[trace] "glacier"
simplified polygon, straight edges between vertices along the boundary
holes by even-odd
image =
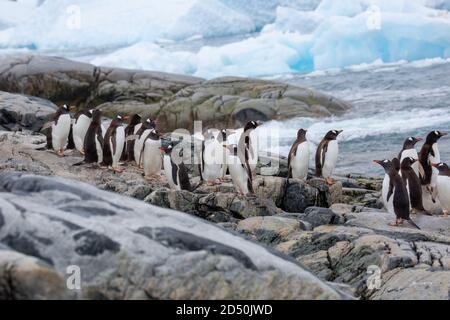
[[[450,0],[339,0],[167,0],[163,2],[152,0],[129,0],[125,2],[116,0],[78,1],[76,7],[71,0],[19,0],[15,2],[0,0],[0,53],[15,50],[24,50],[77,57],[77,52],[91,51],[91,54],[77,58],[99,65],[154,70],[194,75],[209,78],[228,75],[262,77],[279,74],[302,73],[340,68],[356,65],[450,58]],[[232,40],[220,41],[230,36]]]

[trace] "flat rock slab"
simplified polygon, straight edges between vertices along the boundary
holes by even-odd
[[[82,290],[76,293],[78,298],[138,299],[142,298],[153,299],[338,299],[344,296],[286,257],[276,254],[257,244],[243,239],[211,224],[186,214],[153,206],[137,200],[100,190],[85,183],[52,177],[45,177],[14,172],[0,174],[0,209],[2,221],[0,228],[0,242],[12,250],[35,258],[64,276],[68,265],[80,266],[82,279]],[[0,283],[5,280],[1,278],[4,273],[0,272]]]

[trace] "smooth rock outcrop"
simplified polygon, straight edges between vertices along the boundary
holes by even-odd
[[[14,131],[22,129],[30,130],[35,132],[39,131],[46,122],[50,120],[57,107],[54,104],[47,100],[35,97],[18,94],[12,94],[4,91],[0,91],[0,130],[7,130]]]
[[[22,54],[23,55],[0,55],[0,90],[31,95],[47,99],[58,105],[64,104],[73,105],[80,109],[96,107],[102,110],[105,116],[112,117],[119,113],[124,114],[140,113],[145,117],[155,117],[165,133],[179,128],[192,129],[194,120],[203,121],[203,129],[208,127],[225,128],[237,128],[249,120],[285,119],[298,116],[319,117],[342,114],[350,108],[349,104],[333,97],[307,89],[270,81],[242,78],[220,78],[207,81],[196,77],[159,72],[103,67],[69,60],[64,58]]]
[[[81,290],[75,293],[77,298],[138,299],[340,299],[343,295],[286,257],[275,254],[255,243],[250,242],[199,219],[182,213],[156,207],[137,200],[99,190],[92,186],[80,182],[51,177],[45,177],[13,172],[0,174],[0,206],[4,223],[0,228],[0,242],[7,245],[12,250],[43,260],[57,272],[63,275],[68,265],[78,265],[81,271]],[[59,291],[60,281],[55,280],[55,288],[47,281],[48,290]],[[5,294],[7,298],[14,297],[15,292]],[[0,272],[0,284],[3,280],[4,273]],[[27,292],[35,290],[33,285],[25,284],[31,286]]]

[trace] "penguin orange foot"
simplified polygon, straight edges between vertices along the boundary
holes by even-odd
[[[327,184],[329,185],[333,185],[334,183],[333,179],[330,177],[328,177],[325,179]]]
[[[449,211],[447,210],[443,210],[443,216],[444,218],[448,218]]]
[[[394,227],[401,226],[403,224],[403,220],[401,219],[396,219],[396,221],[388,224],[390,226],[396,226]]]
[[[64,150],[63,149],[59,149],[57,152],[57,155],[61,157],[64,157]]]
[[[116,173],[121,173],[125,170],[124,169],[119,167],[115,167],[111,169]]]

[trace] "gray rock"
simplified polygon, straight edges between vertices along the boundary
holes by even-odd
[[[22,129],[34,131],[40,131],[45,122],[50,120],[56,109],[55,105],[49,101],[40,98],[18,94],[13,94],[6,92],[0,91],[0,127],[2,127],[6,130],[16,131]]]
[[[333,97],[307,89],[269,81],[240,78],[222,78],[206,81],[200,78],[166,73],[94,66],[90,64],[72,61],[62,58],[23,54],[24,55],[4,55],[0,57],[0,90],[31,95],[47,99],[59,105],[64,103],[82,109],[89,107],[99,107],[107,117],[112,117],[119,113],[140,113],[145,117],[156,117],[160,127],[168,132],[178,128],[193,129],[194,120],[203,120],[203,127],[232,128],[240,127],[248,120],[286,119],[298,116],[319,117],[341,114],[350,108],[349,104]]]
[[[0,242],[4,243],[7,238],[16,238],[15,242],[7,241],[18,252],[26,251],[34,257],[44,257],[57,272],[64,273],[68,265],[80,266],[82,278],[82,290],[77,293],[77,298],[135,299],[139,298],[170,299],[340,299],[341,294],[290,260],[280,255],[275,255],[264,248],[186,214],[156,207],[137,200],[99,190],[92,186],[80,182],[11,172],[0,174],[0,207],[6,223],[0,230]],[[57,292],[61,282],[54,283],[40,278],[40,283],[45,282],[47,289]],[[110,214],[95,214],[99,204],[110,208]],[[93,214],[85,215],[86,207],[92,208]],[[5,280],[0,271],[0,283]],[[15,295],[7,292],[7,298]],[[32,285],[29,292],[36,288]]]
[[[304,214],[299,218],[310,223],[313,228],[323,225],[341,224],[345,222],[344,218],[335,213],[331,210],[327,208],[314,207],[310,207],[305,210]]]

